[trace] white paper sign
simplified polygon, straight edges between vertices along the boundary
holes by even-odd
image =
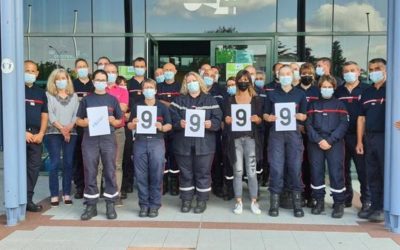
[[[156,124],[157,118],[157,107],[155,106],[150,106],[141,105],[137,106],[137,116],[138,122],[136,130],[137,135],[138,134],[156,134],[157,132]]]
[[[205,110],[186,109],[186,115],[185,119],[186,123],[185,132],[185,137],[204,137],[205,133]]]
[[[275,114],[277,118],[276,122],[275,123],[276,131],[293,131],[297,130],[297,124],[295,114],[296,116],[296,104],[293,102],[289,103],[276,103],[275,106]]]
[[[232,131],[251,131],[252,127],[251,126],[251,104],[232,104],[231,106],[232,126]]]
[[[100,107],[93,107],[87,108],[87,115],[89,123],[89,135],[92,136],[107,135],[111,133],[110,128],[108,109],[108,107],[106,106],[102,106]]]

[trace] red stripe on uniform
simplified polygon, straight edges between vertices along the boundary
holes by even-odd
[[[170,95],[177,96],[181,94],[178,92],[165,92],[164,93],[160,93],[156,94],[161,96],[162,95]]]
[[[40,100],[35,100],[25,99],[25,101],[30,103],[33,102],[39,104],[44,104],[44,102]]]
[[[322,110],[311,110],[307,111],[308,114],[315,113],[339,113],[346,114],[347,116],[348,112],[344,110],[337,110],[331,109],[333,110],[329,109],[324,109]]]

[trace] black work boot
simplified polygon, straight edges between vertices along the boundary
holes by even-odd
[[[341,203],[334,203],[333,205],[332,218],[342,218],[344,214],[344,210],[345,204]]]
[[[169,185],[168,180],[168,173],[165,173],[163,176],[163,185],[162,194],[165,195],[168,191],[168,183]]]
[[[233,199],[234,197],[233,187],[232,180],[226,180],[225,182],[224,180],[223,193],[223,199],[226,201]]]
[[[106,205],[106,215],[107,219],[115,219],[117,218],[117,214],[115,210],[114,202],[107,202]]]
[[[295,217],[304,217],[304,212],[302,208],[302,197],[301,192],[292,192],[293,211]]]
[[[283,208],[287,209],[291,209],[293,208],[292,193],[290,191],[286,190],[280,194],[280,207]]]
[[[82,215],[81,216],[81,220],[89,220],[94,217],[97,216],[97,205],[93,204],[95,205],[91,205],[87,204],[85,209]]]
[[[270,207],[269,212],[268,212],[271,217],[277,217],[279,214],[279,194],[271,193],[270,196]]]
[[[178,176],[175,174],[171,174],[170,176],[169,183],[169,188],[168,186],[170,194],[170,195],[175,196],[179,195],[179,187]]]
[[[324,210],[324,202],[323,198],[322,200],[317,199],[315,204],[312,208],[311,213],[315,215],[317,215],[321,214]]]
[[[191,201],[187,201],[183,200],[182,202],[181,211],[182,213],[186,213],[190,212],[191,208],[191,205],[192,201],[190,200]]]
[[[206,209],[207,205],[206,207],[206,201],[197,201],[197,204],[195,208],[194,209],[194,213],[198,214],[203,213]]]
[[[366,202],[364,203],[363,203],[361,208],[357,215],[358,215],[359,218],[366,219],[372,214],[372,212],[370,208],[371,207],[371,203],[370,202]]]

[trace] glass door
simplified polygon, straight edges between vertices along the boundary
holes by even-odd
[[[245,68],[248,65],[253,65],[257,70],[264,71],[266,74],[267,81],[270,81],[272,78],[270,73],[274,58],[273,39],[256,40],[211,41],[211,61],[212,65],[218,66],[220,69],[221,81],[224,81],[231,76],[235,76],[238,71]]]
[[[158,52],[159,47],[158,46],[158,42],[152,36],[148,34],[146,38],[146,58],[148,66],[147,75],[147,77],[153,78],[154,80],[154,72],[158,67],[158,63],[159,59]]]

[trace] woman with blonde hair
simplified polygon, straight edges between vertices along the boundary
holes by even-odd
[[[74,154],[76,142],[76,135],[75,124],[77,111],[79,104],[78,96],[74,92],[72,81],[67,71],[63,69],[55,69],[49,76],[47,84],[47,90],[46,94],[48,99],[49,121],[45,141],[45,145],[49,153],[50,160],[49,181],[49,185],[51,197],[51,206],[59,206],[59,191],[58,174],[61,161],[60,158],[62,151],[63,159],[63,174],[62,187],[64,203],[68,205],[72,204],[71,196],[71,191],[72,173]]]
[[[219,130],[221,126],[222,112],[216,100],[208,93],[207,88],[202,78],[196,72],[190,72],[185,75],[181,90],[181,95],[175,98],[170,107],[173,130],[173,149],[180,172],[180,181],[179,186],[182,201],[181,212],[186,213],[190,211],[193,197],[196,189],[197,199],[197,204],[194,210],[195,213],[203,213],[206,208],[206,203],[209,197],[209,193],[211,190],[211,167],[216,147],[216,143],[215,132]],[[186,115],[186,111],[192,109],[201,110],[205,110],[204,133],[204,137],[185,137],[185,127],[187,126]],[[197,124],[199,129],[201,124]]]

